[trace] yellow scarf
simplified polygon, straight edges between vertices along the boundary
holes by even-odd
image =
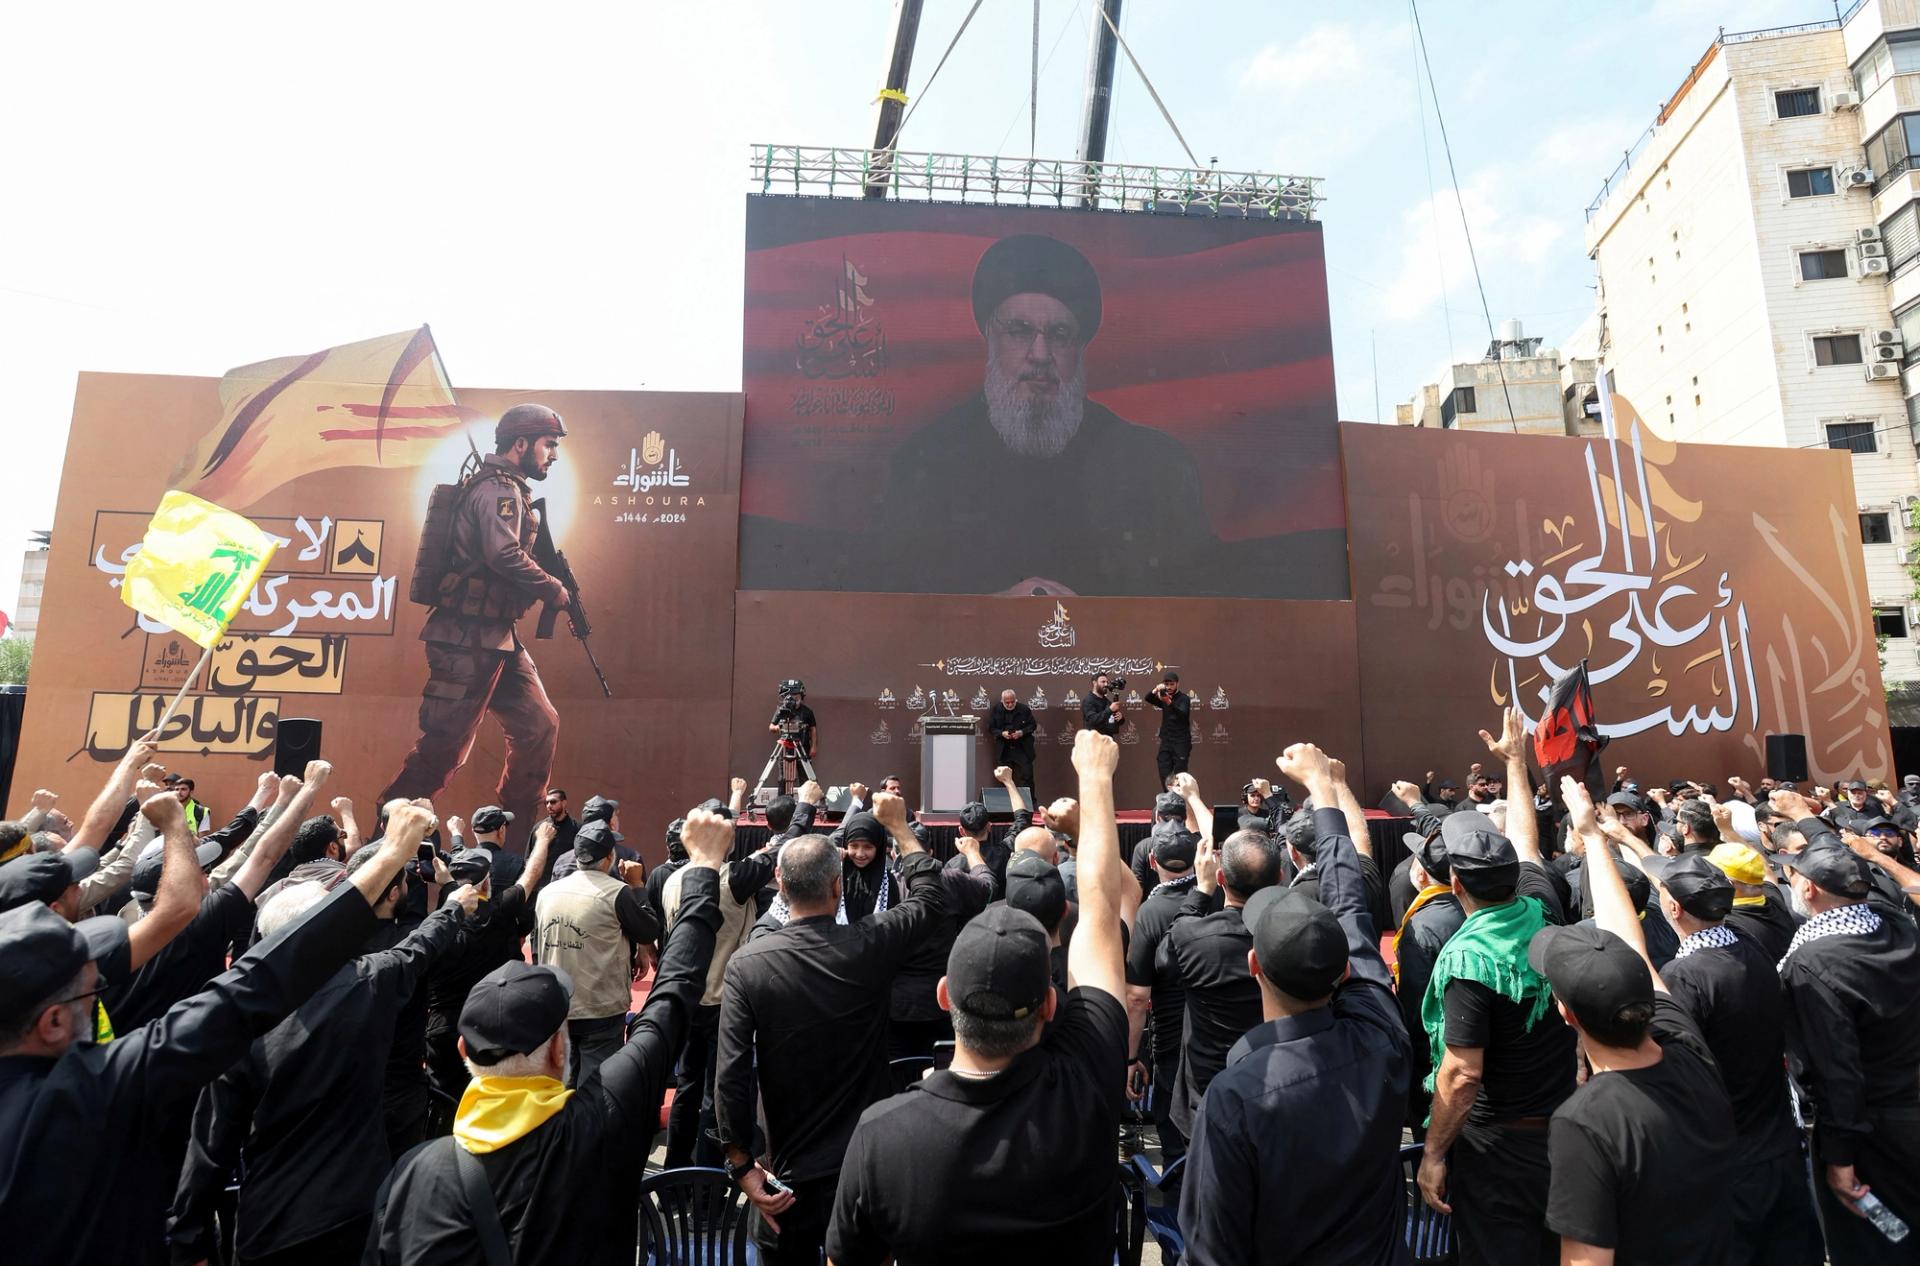
[[[458,1106],[452,1134],[469,1153],[485,1154],[507,1146],[539,1127],[565,1106],[573,1091],[551,1077],[478,1077],[469,1084]]]
[[[1739,896],[1734,899],[1733,906],[1741,908],[1748,908],[1764,906],[1767,899],[1765,894],[1750,896]]]
[[[1423,889],[1410,905],[1395,934],[1394,941],[1395,961],[1392,968],[1393,980],[1397,986],[1400,976],[1399,951],[1400,943],[1413,916],[1427,904],[1437,898],[1451,893],[1450,886],[1433,885]]]

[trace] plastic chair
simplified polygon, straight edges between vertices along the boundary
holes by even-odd
[[[1416,1143],[1403,1146],[1400,1155],[1407,1195],[1406,1240],[1412,1252],[1412,1260],[1416,1265],[1452,1263],[1456,1260],[1452,1236],[1451,1215],[1438,1212],[1426,1204],[1419,1191],[1418,1170],[1424,1155],[1424,1145]]]
[[[923,1075],[933,1067],[933,1059],[929,1056],[907,1056],[891,1060],[889,1064],[892,1092],[896,1094],[903,1093],[921,1080]]]
[[[1115,1213],[1115,1245],[1114,1260],[1118,1266],[1140,1266],[1147,1224],[1146,1189],[1140,1176],[1129,1164],[1121,1163],[1118,1167],[1118,1200]]]
[[[458,1100],[430,1084],[427,1088],[428,1102],[426,1133],[427,1138],[436,1138],[451,1134],[458,1107]]]
[[[657,1266],[745,1266],[749,1262],[748,1243],[749,1216],[746,1198],[722,1169],[687,1167],[664,1171],[645,1179],[641,1187],[640,1213],[647,1237],[647,1262]]]
[[[1175,1266],[1184,1254],[1185,1243],[1178,1219],[1178,1199],[1170,1203],[1148,1204],[1144,1209],[1147,1231],[1159,1246],[1164,1266]],[[1169,1184],[1176,1184],[1184,1168],[1185,1156],[1179,1157],[1163,1171],[1156,1171],[1147,1156],[1138,1153],[1131,1158],[1131,1164],[1145,1188],[1166,1195]]]

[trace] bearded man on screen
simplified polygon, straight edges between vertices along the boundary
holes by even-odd
[[[1052,237],[1016,234],[994,243],[978,261],[972,285],[972,311],[986,348],[982,392],[907,438],[893,456],[888,491],[888,531],[902,548],[896,587],[904,591],[1128,595],[1188,592],[1184,571],[1197,550],[1212,542],[1195,465],[1178,441],[1160,431],[1126,421],[1086,395],[1086,352],[1102,320],[1101,286],[1092,265],[1077,249]]]

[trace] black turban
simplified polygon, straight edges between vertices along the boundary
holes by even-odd
[[[1015,235],[999,240],[985,252],[977,266],[972,285],[972,303],[977,325],[984,330],[995,309],[1010,296],[1023,293],[1039,293],[1055,297],[1072,311],[1080,327],[1081,341],[1091,340],[1100,325],[1102,313],[1100,283],[1091,263],[1077,249],[1055,238],[1039,235]]]

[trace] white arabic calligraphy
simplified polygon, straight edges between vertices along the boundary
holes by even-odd
[[[689,485],[689,476],[678,468],[676,450],[669,448],[664,466],[658,470],[645,469],[638,448],[630,449],[629,465],[625,470],[617,473],[613,481],[614,486],[627,488],[639,493],[658,487],[685,487]]]

